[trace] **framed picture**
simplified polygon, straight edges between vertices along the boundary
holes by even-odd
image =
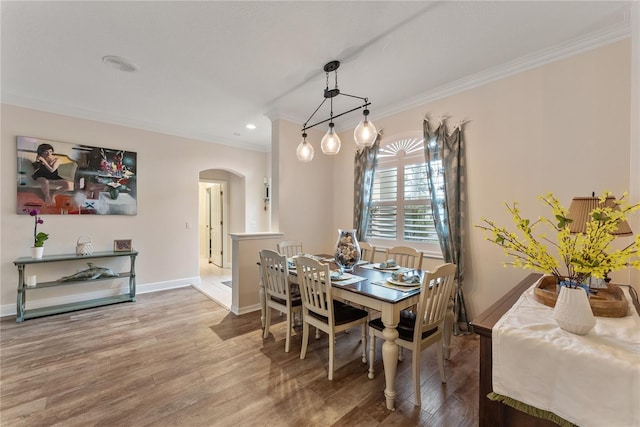
[[[126,240],[114,240],[114,252],[127,252],[132,250],[132,241],[133,240],[130,239]]]
[[[137,153],[122,149],[75,144],[17,135],[17,214],[24,214],[30,210],[37,209],[40,214],[89,215],[137,215]]]

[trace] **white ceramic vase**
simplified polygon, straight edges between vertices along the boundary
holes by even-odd
[[[43,255],[44,248],[43,246],[41,247],[31,247],[31,257],[35,259],[41,259]]]
[[[595,325],[596,321],[590,306],[587,294],[583,288],[572,288],[561,286],[554,310],[553,315],[560,328],[566,331],[579,335],[586,335]]]

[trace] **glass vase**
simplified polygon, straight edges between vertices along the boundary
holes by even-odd
[[[338,232],[338,237],[335,248],[334,255],[335,262],[343,272],[351,272],[360,259],[361,254],[359,244],[356,237],[356,229],[345,230],[339,229]]]

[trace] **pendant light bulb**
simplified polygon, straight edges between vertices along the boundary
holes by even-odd
[[[335,133],[334,128],[334,123],[330,121],[329,128],[327,132],[321,141],[321,148],[323,153],[327,155],[333,155],[337,154],[340,150],[341,146],[341,141],[337,134]]]
[[[309,162],[313,159],[314,155],[314,148],[310,143],[306,141],[307,133],[302,133],[303,139],[298,146],[296,152],[297,157],[299,161],[304,162]]]
[[[363,120],[357,126],[354,131],[354,138],[357,148],[369,147],[373,146],[377,137],[377,131],[373,123],[368,120],[369,110],[365,109],[363,112],[364,116]]]

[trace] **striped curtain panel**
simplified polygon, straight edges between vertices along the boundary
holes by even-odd
[[[429,125],[428,119],[424,119],[423,125],[425,142],[424,146],[432,208],[436,230],[445,262],[453,263],[457,266],[456,277],[456,288],[454,296],[454,320],[453,331],[455,335],[472,333],[472,328],[467,315],[463,291],[464,269],[464,204],[466,199],[465,180],[464,138],[461,122],[457,125],[451,134],[447,133],[446,124],[443,120],[432,130]],[[443,182],[444,189],[438,197],[437,189],[434,184],[438,181]],[[441,168],[434,167],[440,160],[442,164]],[[437,173],[442,174],[442,180],[437,179]]]
[[[373,186],[373,180],[377,163],[377,155],[380,144],[381,135],[379,133],[373,146],[364,148],[356,152],[354,160],[354,214],[353,225],[357,233],[356,238],[362,242],[366,241],[367,229],[369,222],[369,218]]]

